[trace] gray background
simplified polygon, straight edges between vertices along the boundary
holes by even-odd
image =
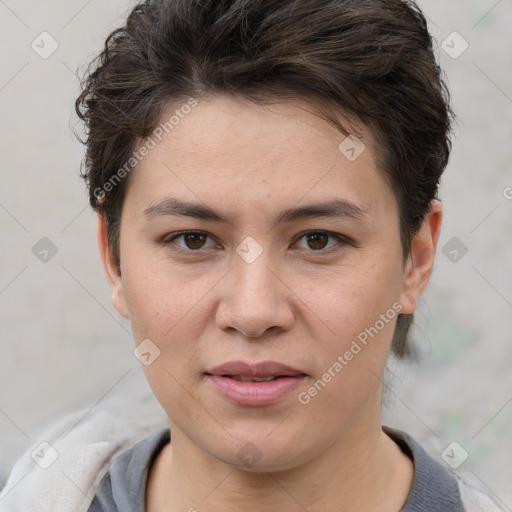
[[[134,355],[129,323],[113,309],[97,249],[95,217],[88,207],[84,185],[77,172],[84,151],[71,132],[77,124],[73,103],[79,87],[75,71],[100,50],[108,33],[118,26],[134,1],[58,0],[47,2],[24,0],[0,0],[0,46],[2,54],[0,73],[0,231],[0,308],[2,335],[0,342],[0,486],[13,462],[22,450],[37,440],[43,427],[79,407],[110,407],[114,402],[129,407],[130,397],[151,394]],[[440,462],[443,450],[454,440],[470,455],[459,470],[512,511],[512,339],[512,150],[512,2],[508,0],[421,0],[437,43],[436,53],[445,71],[458,117],[452,156],[440,192],[446,213],[432,282],[420,305],[413,334],[423,358],[420,364],[402,365],[390,364],[392,377],[383,420],[414,435]],[[45,60],[30,45],[45,30],[60,46]],[[51,240],[58,252],[41,262],[32,249],[44,236]],[[469,44],[468,50],[456,57],[463,47],[461,37]]]

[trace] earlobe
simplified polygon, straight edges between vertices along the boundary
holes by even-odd
[[[97,240],[103,267],[107,279],[112,291],[112,302],[117,311],[124,317],[129,318],[129,315],[125,297],[122,278],[118,267],[114,259],[108,240],[106,224],[104,217],[98,213]]]
[[[434,264],[436,247],[439,238],[442,220],[442,204],[437,200],[433,200],[429,210],[419,230],[414,237],[412,241],[410,254],[405,267],[403,287],[400,300],[403,309],[400,313],[409,314],[413,314],[416,308],[419,298],[429,283]]]

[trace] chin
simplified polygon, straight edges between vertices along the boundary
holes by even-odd
[[[235,453],[227,460],[224,453],[223,462],[233,468],[238,470],[256,474],[267,473],[274,473],[291,470],[300,465],[296,458],[297,454],[289,455],[285,454],[278,456],[275,454],[260,454],[256,456],[253,456],[245,454],[244,456],[239,458],[238,453]]]
[[[209,452],[224,463],[236,469],[254,473],[263,473],[284,471],[296,468],[305,462],[307,458],[306,453],[298,451],[298,448],[304,450],[304,442],[293,442],[292,436],[288,435],[286,439],[271,439],[263,437],[261,434],[252,436],[245,434],[242,439],[234,442],[232,438],[226,440],[226,445],[215,449]]]

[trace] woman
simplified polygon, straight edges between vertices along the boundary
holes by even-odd
[[[499,510],[494,505],[476,506],[475,495],[454,474],[431,458],[409,434],[380,424],[384,366],[392,349],[399,357],[408,353],[407,334],[416,306],[432,272],[443,213],[436,191],[449,157],[451,113],[448,94],[435,59],[424,16],[414,2],[399,0],[225,0],[149,0],[136,6],[123,27],[113,32],[85,81],[76,109],[88,128],[84,173],[91,204],[98,214],[98,245],[117,311],[131,321],[138,355],[152,389],[169,418],[169,425],[117,457],[98,486],[88,512],[233,511],[428,511]]]

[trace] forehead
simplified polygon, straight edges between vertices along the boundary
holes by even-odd
[[[242,207],[245,200],[266,199],[268,203],[283,201],[287,198],[296,202],[307,195],[310,200],[323,199],[326,193],[334,191],[352,201],[370,207],[389,200],[390,191],[382,173],[377,167],[376,144],[370,132],[357,128],[357,134],[344,134],[320,115],[315,104],[304,101],[290,101],[261,105],[243,99],[224,96],[216,96],[198,100],[194,107],[184,108],[187,102],[175,103],[165,111],[154,133],[150,136],[156,144],[142,160],[131,177],[128,196],[136,191],[139,202],[153,200],[166,191],[179,191],[191,199],[216,198]]]

